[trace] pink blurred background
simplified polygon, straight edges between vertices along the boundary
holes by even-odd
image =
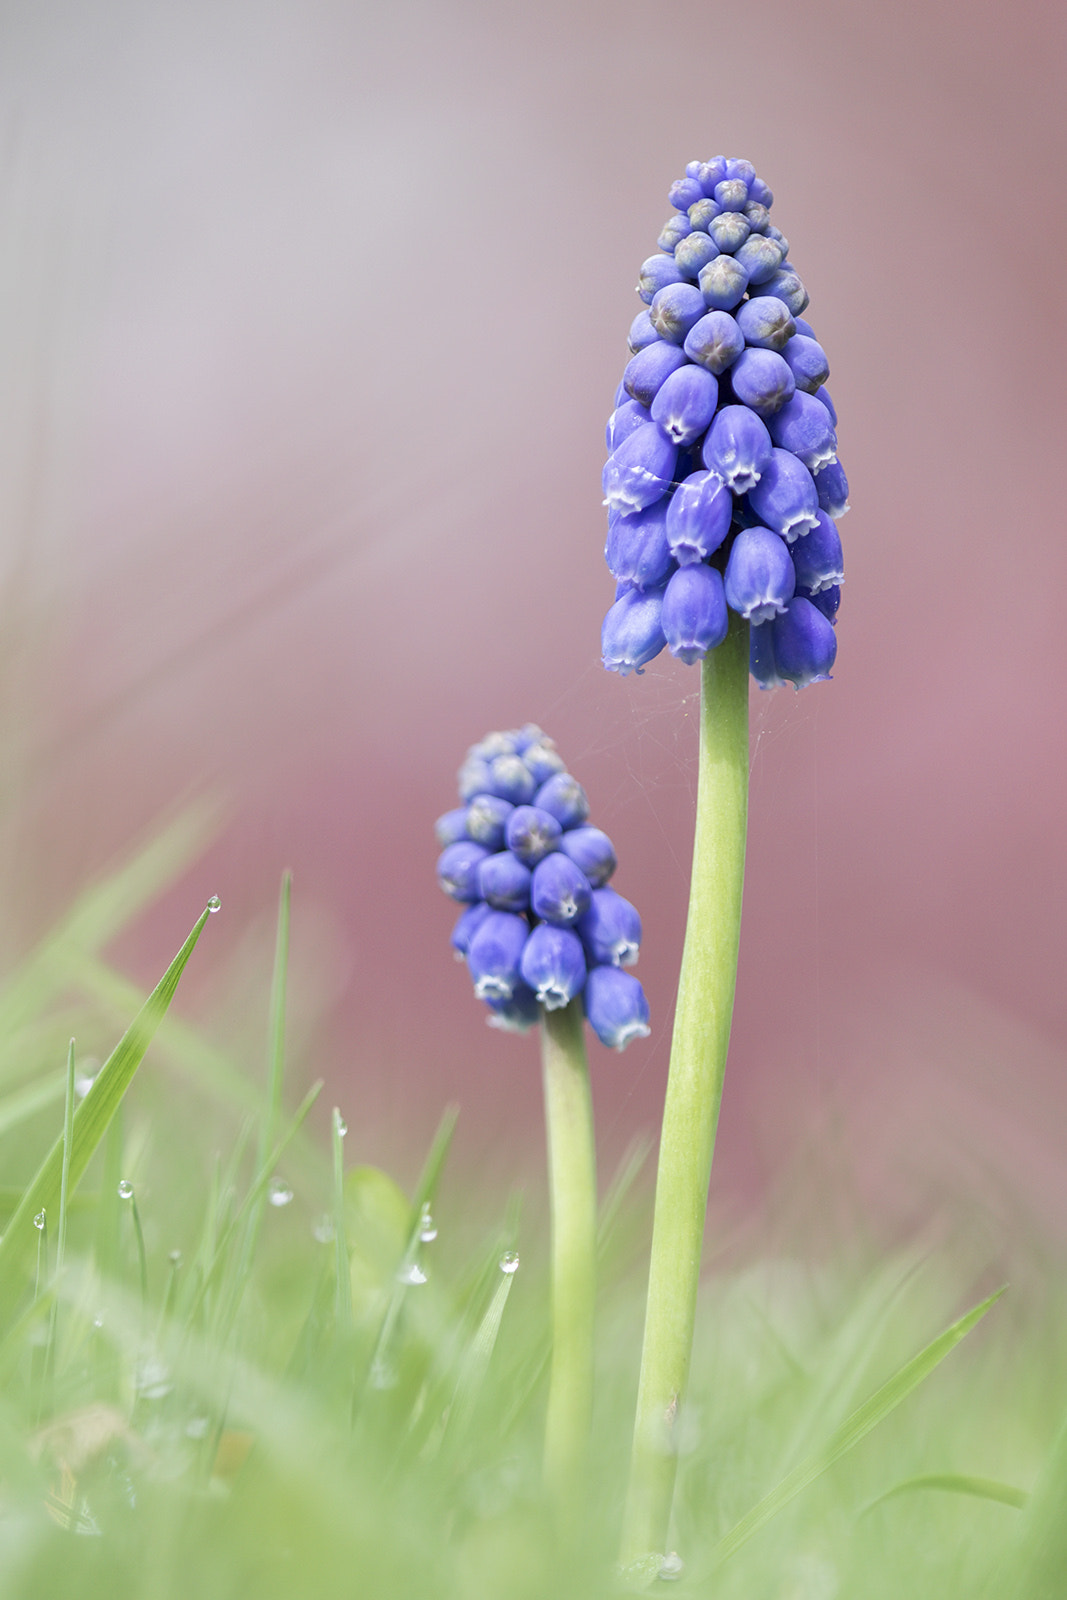
[[[441,4],[215,0],[178,6],[71,1],[8,12],[3,70],[2,453],[6,893],[14,947],[26,947],[84,883],[180,798],[208,789],[227,798],[229,823],[207,857],[118,950],[139,981],[151,981],[210,892],[223,896],[184,999],[193,1014],[248,941],[265,955],[280,869],[294,868],[299,1071],[326,1074],[365,1159],[409,1159],[449,1098],[463,1103],[461,1150],[507,1178],[540,1163],[536,1044],[491,1033],[447,947],[452,910],[433,884],[432,818],[451,805],[463,749],[488,729],[534,719],[554,735],[620,850],[619,887],[641,906],[654,1035],[618,1057],[590,1045],[605,1165],[659,1115],[685,909],[693,801],[696,673],[661,657],[640,680],[609,677],[598,664],[599,619],[610,600],[599,489],[604,423],[624,360],[636,272],[668,214],[665,191],[691,157],[746,155],[770,183],[827,352],[854,509],[843,525],[848,570],[834,683],[753,697],[753,792],[739,996],[715,1185],[742,1213],[768,1194],[783,1166],[844,1164],[863,1204],[899,1223],[922,1215],[932,1187],[1065,1214],[1064,776],[1061,616],[1067,571],[1062,512],[1064,13],[1043,3],[707,6]]]

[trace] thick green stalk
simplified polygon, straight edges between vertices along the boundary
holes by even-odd
[[[592,1412],[594,1311],[596,1284],[596,1181],[592,1110],[581,1000],[576,998],[564,1008],[543,1013],[542,1052],[551,1211],[551,1273],[552,1351],[544,1459],[546,1485],[568,1515],[577,1514],[587,1459]]]
[[[732,615],[729,636],[703,662],[697,813],[690,898],[659,1154],[647,1310],[628,1497],[623,1530],[623,1563],[666,1550],[677,1460],[677,1429],[689,1370],[709,1181],[732,1017],[740,928],[747,815],[748,765],[748,624]]]

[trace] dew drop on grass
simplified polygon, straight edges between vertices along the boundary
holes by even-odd
[[[334,1241],[335,1235],[335,1228],[333,1218],[327,1213],[321,1213],[314,1221],[311,1228],[312,1234],[316,1241],[322,1244],[328,1244]]]
[[[425,1284],[428,1277],[417,1263],[413,1262],[402,1267],[397,1274],[397,1280],[404,1284],[414,1286]]]
[[[46,1223],[46,1213],[45,1209],[41,1209],[33,1218],[33,1225],[38,1231],[42,1231],[45,1227]]]
[[[438,1231],[428,1205],[424,1205],[421,1215],[419,1237],[421,1242],[428,1243],[436,1239],[438,1235]]]
[[[348,1130],[348,1125],[344,1118],[338,1114],[336,1118],[336,1131],[339,1137],[344,1138]]]
[[[134,1191],[132,1183],[128,1180],[124,1179],[119,1182],[117,1189],[118,1197],[124,1200],[129,1200],[133,1198]]]
[[[288,1205],[294,1198],[293,1190],[279,1176],[270,1180],[267,1193],[268,1200],[271,1206],[277,1208],[282,1208]]]
[[[519,1256],[516,1252],[510,1251],[505,1253],[500,1257],[499,1264],[499,1268],[501,1272],[507,1275],[515,1273],[518,1269],[520,1262]]]
[[[212,895],[207,902],[207,909],[209,913],[213,914],[217,912],[221,909],[221,898],[217,895]]]
[[[171,1266],[175,1270],[182,1265],[183,1258],[181,1250],[176,1248],[169,1251],[168,1259]]]

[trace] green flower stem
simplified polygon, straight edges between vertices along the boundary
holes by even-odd
[[[542,1052],[551,1211],[551,1273],[552,1351],[544,1456],[545,1481],[560,1506],[570,1514],[577,1511],[586,1467],[592,1413],[594,1311],[596,1284],[596,1178],[591,1096],[585,1048],[583,1005],[578,997],[563,1008],[543,1013]]]
[[[748,775],[748,624],[732,614],[727,640],[703,659],[697,812],[690,898],[659,1154],[645,1332],[622,1550],[623,1564],[666,1550],[677,1460],[677,1430],[690,1362],[708,1190],[732,1017],[739,941],[746,834]]]

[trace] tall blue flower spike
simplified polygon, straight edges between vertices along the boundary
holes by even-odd
[[[830,371],[825,352],[804,316],[809,297],[789,258],[789,241],[769,220],[773,194],[747,161],[719,157],[690,164],[668,194],[675,213],[658,238],[659,251],[641,265],[637,292],[645,305],[629,330],[630,357],[608,426],[603,488],[610,521],[605,556],[618,587],[601,634],[604,666],[621,674],[638,673],[665,648],[691,665],[724,639],[727,606],[751,623],[751,671],[760,687],[803,686],[829,676],[836,649],[836,613],[843,570],[834,522],[848,510],[848,484],[837,455],[836,412],[825,385]],[[467,858],[457,850],[443,869],[450,881],[471,885]],[[442,843],[458,843],[442,818]],[[484,835],[468,829],[467,839],[484,845]]]
[[[638,959],[642,925],[634,907],[606,885],[617,864],[610,837],[589,822],[589,799],[542,731],[531,723],[521,729],[491,734],[469,750],[459,773],[459,792],[464,804],[439,818],[434,830],[442,850],[436,871],[442,890],[463,907],[450,939],[457,958],[467,963],[477,997],[487,1004],[490,1026],[523,1033],[549,1010],[559,1009],[581,994],[587,1020],[603,1044],[618,1049],[649,1032],[647,1001],[638,978],[618,970]],[[817,571],[834,565],[828,556]]]

